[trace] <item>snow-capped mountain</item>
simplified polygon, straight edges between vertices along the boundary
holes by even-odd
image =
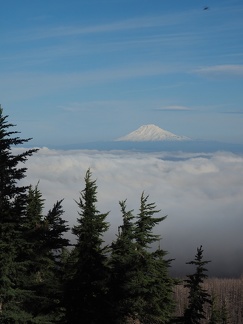
[[[115,141],[137,141],[141,142],[146,141],[179,141],[190,140],[190,138],[183,136],[179,136],[172,133],[168,131],[164,130],[157,126],[153,124],[148,124],[150,125],[144,125],[140,127],[136,130],[132,132],[125,136],[119,138]]]

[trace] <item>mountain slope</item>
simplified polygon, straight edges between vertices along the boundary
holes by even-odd
[[[144,125],[140,127],[136,130],[132,132],[125,136],[119,138],[115,141],[138,141],[142,142],[143,141],[176,141],[189,140],[191,139],[184,136],[179,136],[172,133],[168,131],[164,130],[157,126],[153,124],[148,124],[150,125]]]

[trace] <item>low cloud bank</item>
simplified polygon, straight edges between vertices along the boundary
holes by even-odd
[[[193,259],[198,246],[203,245],[205,258],[212,261],[208,267],[210,276],[240,276],[243,272],[243,263],[242,256],[243,248],[242,239],[243,217],[243,156],[225,152],[217,152],[212,154],[178,153],[138,153],[123,151],[114,151],[108,152],[79,150],[69,151],[60,151],[43,148],[25,163],[28,169],[24,184],[30,184],[34,185],[40,180],[39,187],[46,201],[46,208],[50,209],[56,201],[64,198],[64,216],[71,226],[76,223],[77,215],[77,206],[74,200],[79,198],[79,193],[84,187],[84,179],[85,173],[89,167],[93,174],[93,179],[97,179],[98,191],[98,209],[102,212],[110,211],[108,219],[111,225],[105,240],[110,242],[114,239],[121,220],[119,201],[126,199],[128,208],[137,212],[142,191],[150,196],[150,202],[154,202],[161,211],[161,215],[168,215],[167,219],[154,230],[162,236],[161,247],[169,252],[168,257],[176,259],[172,264],[172,273],[176,275],[185,275],[194,270],[184,263]]]

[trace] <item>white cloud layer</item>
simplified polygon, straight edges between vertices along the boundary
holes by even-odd
[[[93,179],[97,179],[98,191],[98,209],[102,212],[110,211],[109,219],[111,226],[106,238],[110,240],[114,239],[118,225],[122,221],[118,202],[127,198],[128,208],[137,211],[139,207],[139,200],[143,189],[150,197],[150,202],[154,202],[161,211],[161,215],[168,215],[167,219],[155,230],[163,236],[161,246],[169,252],[169,257],[177,259],[173,263],[173,272],[189,273],[192,269],[184,263],[193,259],[197,247],[202,244],[205,251],[205,258],[213,261],[209,267],[211,275],[220,274],[224,276],[241,274],[243,265],[242,258],[243,198],[243,156],[224,152],[218,152],[213,154],[159,153],[140,153],[120,151],[107,152],[78,150],[74,151],[60,151],[41,148],[39,152],[30,158],[26,165],[28,169],[24,183],[34,185],[40,180],[39,187],[46,201],[47,210],[58,200],[64,198],[65,219],[69,221],[70,226],[76,223],[77,213],[77,206],[74,199],[78,199],[79,193],[84,187],[84,179],[85,173],[89,167],[93,174]]]

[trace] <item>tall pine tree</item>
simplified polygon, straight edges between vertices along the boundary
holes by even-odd
[[[66,287],[67,287],[66,294],[67,318],[68,323],[85,323],[89,324],[106,322],[104,318],[107,306],[106,302],[107,288],[107,247],[103,245],[103,234],[108,230],[108,224],[106,220],[108,213],[100,213],[97,209],[96,205],[97,201],[97,188],[96,181],[92,180],[91,170],[87,170],[85,178],[85,189],[82,191],[78,202],[79,212],[78,225],[73,227],[73,234],[77,236],[77,241],[70,257],[67,271],[69,272]]]
[[[153,322],[160,323],[167,323],[171,319],[174,308],[173,295],[173,288],[176,282],[169,276],[169,268],[172,260],[165,259],[166,254],[168,253],[160,248],[160,235],[154,234],[155,226],[165,220],[167,216],[156,217],[154,216],[160,212],[156,207],[155,203],[149,203],[148,200],[149,196],[146,196],[143,191],[140,201],[140,207],[135,226],[135,232],[138,255],[139,253],[137,280],[137,291],[140,301],[140,308],[138,311],[139,316],[137,317],[144,323],[149,323]],[[155,248],[155,244],[159,245],[157,249],[153,250]]]
[[[118,234],[116,240],[111,245],[111,254],[109,260],[110,273],[109,287],[110,305],[111,323],[125,323],[130,318],[134,318],[136,317],[139,300],[134,296],[134,288],[133,283],[136,279],[137,273],[137,248],[135,240],[135,230],[133,210],[126,211],[126,201],[119,202],[121,208],[123,223],[118,229]]]
[[[10,129],[15,126],[7,121],[8,116],[3,116],[3,111],[0,106],[0,322],[8,324],[16,323],[21,324],[30,323],[56,323],[61,317],[62,310],[61,303],[62,296],[61,277],[60,273],[61,267],[60,258],[57,251],[68,245],[68,240],[61,236],[69,229],[61,217],[63,213],[61,202],[57,202],[47,216],[43,216],[44,199],[37,186],[21,186],[20,181],[25,177],[26,169],[23,164],[37,149],[31,149],[18,154],[13,154],[13,147],[27,142],[31,139],[22,139],[16,135],[19,133]]]
[[[22,139],[17,136],[18,132],[10,130],[16,125],[7,122],[8,116],[3,116],[3,110],[0,106],[0,323],[25,323],[29,320],[30,316],[24,309],[24,304],[29,292],[24,289],[22,283],[23,274],[26,268],[25,260],[22,259],[22,249],[25,244],[23,236],[23,221],[26,205],[27,187],[19,185],[19,181],[25,177],[26,169],[23,165],[26,161],[36,150],[34,149],[28,150],[18,154],[13,154],[12,147],[23,144],[31,139]]]
[[[205,317],[204,305],[207,303],[211,304],[210,296],[207,292],[202,286],[204,280],[208,277],[206,273],[207,271],[205,265],[211,261],[203,261],[203,250],[201,245],[197,250],[194,260],[187,263],[196,266],[196,270],[194,274],[188,275],[184,286],[189,289],[189,293],[188,298],[189,302],[187,307],[184,313],[183,323],[188,324],[199,324]]]
[[[111,291],[113,291],[112,299],[114,303],[112,309],[117,312],[117,320],[113,323],[127,323],[130,319],[139,320],[143,323],[165,323],[170,320],[174,307],[172,295],[172,291],[174,284],[174,280],[169,276],[168,269],[170,265],[170,260],[164,260],[167,253],[159,248],[155,250],[152,249],[152,243],[159,243],[160,237],[159,235],[154,234],[154,226],[164,220],[166,217],[154,217],[154,214],[159,213],[154,203],[148,203],[148,197],[142,192],[139,212],[136,218],[133,216],[132,211],[126,211],[125,201],[120,203],[123,217],[123,224],[120,228],[117,239],[112,245],[112,250],[110,262],[111,266]]]
[[[25,287],[32,291],[29,295],[29,301],[26,306],[31,314],[33,314],[33,319],[35,323],[54,323],[59,322],[60,318],[64,315],[62,299],[62,283],[64,266],[61,262],[61,256],[62,250],[66,248],[69,244],[69,240],[63,237],[63,236],[69,229],[62,217],[63,212],[61,204],[62,200],[56,203],[46,216],[43,215],[44,200],[40,191],[37,186],[33,189],[30,185],[29,191],[27,209],[25,221],[25,231],[26,245],[24,257],[27,261],[28,267],[28,277],[25,277]]]

